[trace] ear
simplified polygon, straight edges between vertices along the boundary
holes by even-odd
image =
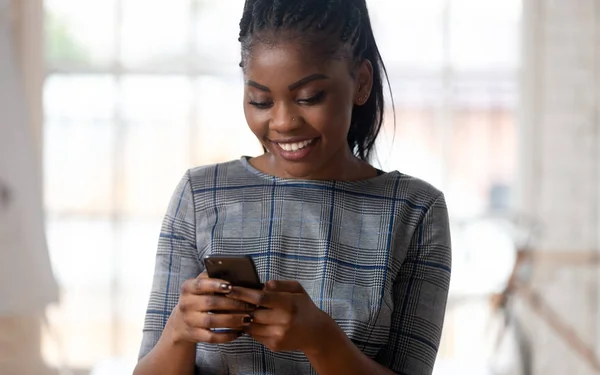
[[[360,64],[357,69],[355,74],[356,80],[357,88],[354,101],[355,105],[360,106],[364,105],[368,100],[370,96],[373,84],[373,68],[372,64],[369,60],[365,59]]]

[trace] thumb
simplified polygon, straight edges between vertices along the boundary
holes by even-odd
[[[270,280],[265,285],[265,290],[268,291],[275,292],[298,293],[306,293],[304,289],[301,284],[296,281],[288,281]]]

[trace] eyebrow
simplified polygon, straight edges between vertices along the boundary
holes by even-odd
[[[289,91],[293,91],[309,83],[318,80],[330,79],[327,75],[321,74],[312,74],[288,86]],[[265,92],[272,92],[268,87],[251,80],[249,80],[245,83],[249,86],[251,86]]]
[[[255,87],[256,88],[262,91],[269,92],[271,92],[271,90],[267,87],[256,82],[251,80],[249,80],[245,83],[249,86]]]
[[[308,84],[308,83],[316,80],[320,80],[329,79],[329,77],[323,74],[313,74],[304,78],[289,86],[288,87],[289,91],[293,91],[304,85]]]

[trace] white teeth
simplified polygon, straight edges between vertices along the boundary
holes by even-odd
[[[278,143],[279,146],[284,150],[290,152],[295,152],[304,148],[313,142],[313,140],[309,140],[305,141],[296,143]]]

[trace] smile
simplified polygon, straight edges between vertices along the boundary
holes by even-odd
[[[271,141],[274,146],[271,150],[281,158],[290,162],[298,162],[306,160],[313,152],[320,138],[314,138],[312,139],[290,139],[286,141],[281,140],[277,141],[275,140]]]
[[[305,148],[314,142],[314,139],[310,139],[312,140],[307,140],[299,142],[291,143],[275,143],[285,151],[290,152],[295,152],[301,150]]]

